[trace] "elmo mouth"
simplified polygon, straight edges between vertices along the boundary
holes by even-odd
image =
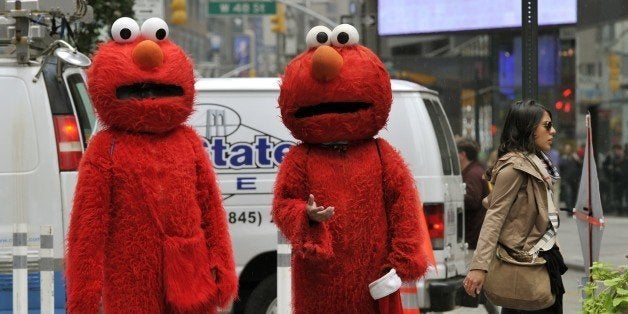
[[[138,99],[153,98],[170,97],[181,96],[185,93],[182,87],[176,85],[172,85],[149,83],[136,83],[138,84],[127,85],[116,88],[116,94],[117,98],[122,100],[135,98]]]
[[[304,118],[330,113],[337,113],[341,114],[348,113],[353,113],[362,110],[370,108],[372,104],[361,102],[329,102],[301,108],[297,110],[294,116],[297,118]]]

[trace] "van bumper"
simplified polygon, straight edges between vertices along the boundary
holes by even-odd
[[[430,280],[425,283],[426,287],[425,291],[427,291],[429,296],[429,304],[424,304],[430,307],[422,310],[427,310],[437,312],[454,310],[457,305],[461,305],[462,297],[460,294],[464,293],[462,286],[462,282],[465,277],[459,276],[440,280]]]

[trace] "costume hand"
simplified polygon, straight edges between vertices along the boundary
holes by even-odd
[[[313,196],[314,195],[310,194],[306,207],[306,211],[309,219],[316,222],[322,222],[329,219],[333,216],[334,212],[334,207],[329,207],[325,208],[322,206],[317,206]]]
[[[485,276],[485,271],[483,270],[474,269],[469,271],[466,277],[463,281],[464,289],[470,296],[475,297],[479,294],[482,288],[484,282]]]

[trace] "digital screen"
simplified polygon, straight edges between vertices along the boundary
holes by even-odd
[[[522,87],[522,53],[522,42],[521,37],[516,37],[513,41],[512,47],[507,49],[505,48],[499,49],[498,62],[498,83],[501,94],[508,95],[509,99],[514,99],[516,89]],[[538,39],[538,85],[541,87],[549,87],[554,86],[560,83],[560,70],[559,53],[560,45],[557,38],[552,35],[541,35]]]
[[[521,2],[512,0],[386,0],[379,1],[378,12],[378,27],[380,35],[394,35],[450,32],[486,29],[514,28],[521,26]],[[538,0],[538,25],[554,25],[575,24],[577,20],[577,0]]]

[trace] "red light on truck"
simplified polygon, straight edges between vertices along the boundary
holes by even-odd
[[[444,205],[441,203],[435,203],[433,204],[424,204],[424,212],[427,224],[429,234],[432,241],[432,245],[434,249],[444,249],[444,233],[445,229],[444,218]]]
[[[75,117],[72,115],[57,115],[53,117],[55,129],[55,133],[57,144],[57,149],[59,165],[59,169],[62,171],[77,171],[82,155],[82,147],[78,128]]]

